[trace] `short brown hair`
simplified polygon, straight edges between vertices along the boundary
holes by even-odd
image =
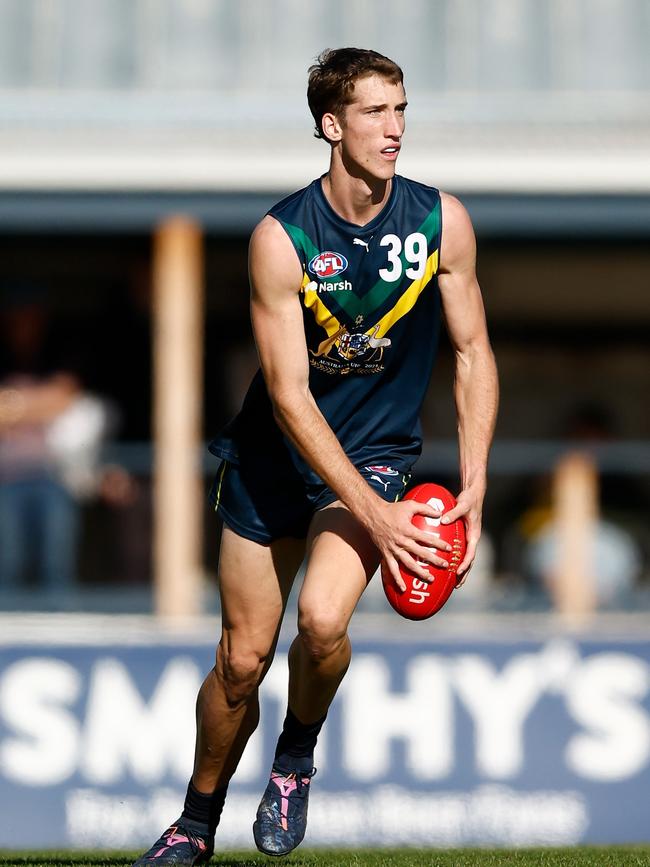
[[[322,118],[325,113],[341,114],[346,105],[351,103],[355,83],[357,79],[375,74],[382,76],[394,84],[403,83],[403,72],[396,63],[375,51],[349,47],[337,49],[327,49],[320,54],[316,63],[309,68],[307,97],[310,110],[314,118],[316,128],[314,134],[316,138],[326,139],[322,127]]]

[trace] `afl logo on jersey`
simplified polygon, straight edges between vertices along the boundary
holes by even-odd
[[[310,272],[320,278],[327,278],[336,276],[346,270],[348,266],[348,260],[342,255],[338,253],[330,251],[326,251],[317,255],[309,262],[308,269]]]

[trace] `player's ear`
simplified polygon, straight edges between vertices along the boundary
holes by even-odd
[[[324,135],[329,142],[337,142],[341,140],[342,134],[342,130],[339,122],[336,116],[332,113],[327,113],[323,115],[321,123]]]

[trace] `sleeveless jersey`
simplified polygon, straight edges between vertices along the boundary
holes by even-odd
[[[282,224],[294,246],[304,272],[300,294],[310,367],[309,386],[316,403],[353,464],[358,467],[379,462],[407,472],[421,451],[419,413],[428,385],[438,343],[440,308],[437,278],[441,232],[441,204],[438,190],[396,175],[385,207],[374,219],[362,227],[348,222],[336,213],[326,199],[319,179],[275,205],[268,213]],[[277,427],[262,375],[258,370],[244,401],[241,412],[210,445],[211,452],[236,463],[247,454],[276,461],[287,454],[307,483],[317,483],[319,479]]]

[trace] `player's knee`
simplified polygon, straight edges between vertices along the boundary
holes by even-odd
[[[220,667],[225,695],[229,704],[236,705],[248,699],[255,691],[261,679],[267,657],[253,649],[234,649],[226,650],[222,647],[220,653],[221,663]]]
[[[301,612],[299,618],[299,634],[302,642],[310,657],[317,661],[328,657],[335,653],[347,639],[347,622],[334,613],[320,612]]]

